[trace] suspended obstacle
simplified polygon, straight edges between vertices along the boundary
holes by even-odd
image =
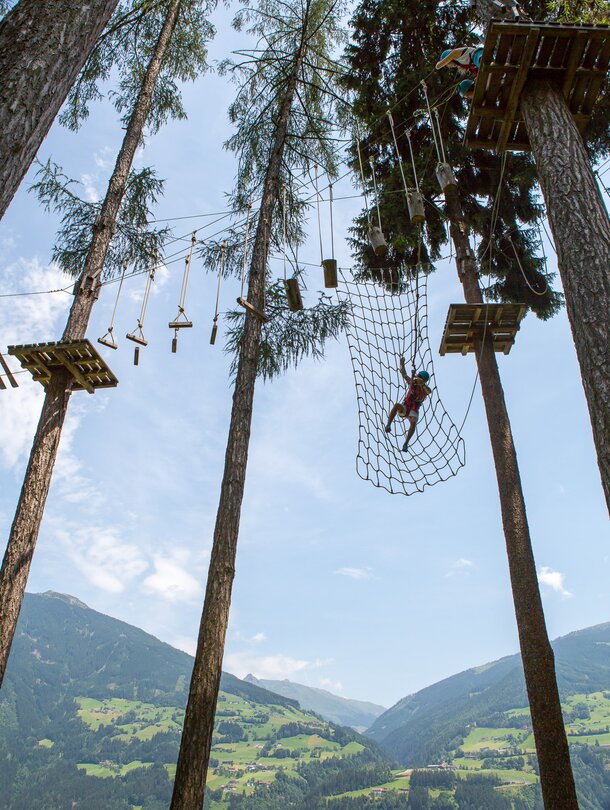
[[[358,408],[359,430],[356,470],[360,477],[393,494],[411,495],[456,475],[465,463],[465,447],[460,432],[444,409],[434,376],[433,361],[427,330],[427,276],[417,270],[407,275],[402,273],[393,293],[376,282],[357,280],[340,272],[339,297],[350,304],[350,314],[347,335],[355,382]],[[406,391],[405,384],[399,372],[399,359],[403,355],[414,368],[427,370],[431,375],[431,394],[422,405],[416,431],[409,445],[409,454],[401,451],[408,423],[395,419],[392,434],[384,432],[388,414],[394,403],[403,401]]]
[[[193,231],[191,239],[191,244],[189,252],[185,259],[185,265],[178,307],[178,313],[175,319],[168,324],[169,328],[174,330],[174,336],[172,340],[171,349],[172,353],[177,353],[177,346],[179,330],[186,328],[192,328],[193,324],[186,315],[185,310],[185,306],[191,267],[193,250],[197,242],[197,238],[196,231]]]
[[[303,301],[297,276],[287,278],[287,267],[288,263],[287,250],[288,239],[287,218],[287,190],[284,184],[283,191],[282,209],[283,225],[283,281],[289,309],[292,313],[303,309]]]
[[[117,387],[118,381],[102,357],[88,340],[83,340],[17,345],[8,347],[8,353],[18,359],[22,367],[31,373],[33,380],[41,383],[46,389],[55,373],[68,373],[72,390],[85,390],[92,395],[97,389]]]
[[[117,309],[127,268],[127,264],[125,263],[119,284],[114,306],[110,324],[109,325],[106,332],[102,337],[98,338],[98,343],[114,350],[118,348],[117,342],[114,336],[114,327]]]
[[[15,388],[19,386],[9,367],[2,353],[0,353],[0,363],[9,382],[12,387]],[[0,375],[0,390],[6,390],[7,387],[5,383],[2,375]]]
[[[247,205],[247,216],[245,229],[243,255],[241,278],[241,294],[237,299],[237,303],[253,315],[263,323],[268,322],[269,318],[265,313],[250,302],[244,297],[245,285],[245,270],[247,261],[248,249],[248,238],[251,209],[251,205]]]
[[[465,355],[476,350],[476,343],[485,336],[491,339],[494,351],[508,354],[513,345],[522,320],[527,310],[525,304],[496,303],[466,304],[450,304],[439,351],[441,357],[450,352]]]
[[[331,258],[324,258],[320,205],[321,198],[318,188],[318,170],[316,165],[315,178],[315,185],[317,204],[317,212],[320,248],[321,266],[323,269],[325,288],[335,289],[338,285],[337,266],[337,262],[334,256],[334,237],[333,214],[333,192],[332,183],[328,184],[329,194],[330,228],[331,250]]]
[[[465,145],[471,148],[485,148],[497,151],[526,151],[530,149],[529,137],[519,109],[521,93],[528,80],[549,80],[559,84],[578,129],[583,132],[587,125],[610,63],[610,25],[553,24],[524,21],[492,21],[488,28],[473,95],[465,135]]]

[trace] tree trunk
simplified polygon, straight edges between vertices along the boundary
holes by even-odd
[[[0,23],[0,219],[5,212],[52,124],[70,89],[117,4],[116,0],[21,0]]]
[[[247,311],[237,371],[223,477],[204,603],[170,810],[200,810],[203,803],[228,621],[234,575],[241,509],[245,483],[262,322]],[[282,157],[301,59],[300,52],[295,61],[275,131],[274,142],[266,174],[249,276],[248,299],[258,310],[263,310],[271,226],[278,192]]]
[[[554,656],[547,633],[516,453],[501,381],[490,335],[474,344],[495,466],[518,632],[539,766],[544,804],[547,810],[579,810],[576,794],[556,678]],[[458,270],[467,303],[480,304],[483,300],[478,282],[476,262],[468,241],[468,228],[464,222],[457,187],[450,187],[445,191],[446,209],[457,256]]]
[[[581,371],[581,376],[587,400],[604,492],[610,511],[610,331],[608,327],[610,308],[610,221],[588,160],[584,145],[565,100],[559,89],[548,82],[537,81],[526,84],[521,97],[521,109],[525,120],[557,252],[558,266],[565,293],[566,306]]]
[[[40,528],[71,392],[67,373],[54,374],[45,395],[44,403],[0,573],[0,686],[3,679],[22,603],[32,559]],[[93,235],[86,261],[63,335],[61,340],[68,341],[84,338],[92,308],[98,294],[101,274],[130,171],[150,109],[153,93],[176,22],[181,0],[173,0],[147,71],[124,138]]]

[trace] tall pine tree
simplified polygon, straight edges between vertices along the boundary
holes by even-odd
[[[239,174],[234,196],[236,210],[243,212],[250,201],[261,199],[255,215],[248,278],[248,302],[261,312],[266,306],[272,321],[266,326],[249,310],[231,337],[237,355],[233,404],[205,598],[177,768],[171,810],[198,810],[202,808],[235,569],[238,536],[247,465],[256,375],[272,376],[340,331],[346,318],[345,308],[320,301],[314,311],[290,315],[280,301],[277,285],[270,285],[269,257],[272,246],[280,242],[285,187],[291,240],[298,241],[305,207],[295,175],[318,166],[333,174],[332,119],[336,67],[331,55],[341,37],[338,16],[341,8],[332,0],[262,0],[253,8],[247,7],[237,14],[236,23],[258,41],[250,52],[242,52],[243,62],[226,68],[233,71],[239,83],[238,95],[229,112],[237,131],[226,145],[239,156]],[[303,330],[308,330],[309,339],[302,341]]]
[[[184,116],[175,81],[180,78],[194,78],[205,66],[205,40],[212,32],[202,13],[207,6],[196,0],[164,0],[134,33],[135,40],[124,26],[120,33],[121,43],[105,42],[104,48],[111,51],[107,60],[119,65],[119,88],[113,99],[119,112],[127,111],[125,136],[103,201],[100,206],[87,205],[77,198],[61,173],[49,164],[44,168],[36,189],[42,201],[62,215],[63,224],[55,255],[63,269],[78,277],[78,283],[62,341],[83,339],[104,273],[111,276],[125,260],[142,266],[165,235],[148,230],[149,208],[162,189],[150,169],[134,174],[131,169],[136,152],[142,141],[148,123],[154,132],[167,118]],[[54,374],[46,391],[42,410],[0,573],[0,684],[4,675],[43,515],[64,422],[71,394],[71,386],[67,372]],[[89,99],[97,92],[96,81],[105,77],[103,51],[96,54],[93,66],[85,66]],[[66,113],[75,127],[86,112],[79,89]]]
[[[412,138],[419,184],[429,205],[426,211],[427,227],[422,231],[430,260],[436,260],[447,237],[443,226],[447,220],[467,303],[483,304],[479,274],[490,277],[486,291],[493,300],[526,302],[541,318],[549,317],[558,308],[560,297],[551,290],[549,278],[536,255],[536,239],[531,229],[541,212],[534,197],[536,180],[532,159],[525,155],[497,156],[484,151],[470,152],[461,145],[467,105],[434,67],[442,51],[459,44],[474,45],[472,9],[430,0],[420,0],[412,5],[364,0],[353,19],[355,44],[347,51],[352,71],[348,81],[355,97],[355,113],[360,129],[367,133],[362,148],[377,159],[383,220],[390,240],[389,260],[400,270],[416,262],[415,247],[421,231],[410,225],[403,200],[399,166],[391,146],[393,139],[385,112],[390,106],[400,131],[399,147],[405,164],[410,167],[407,134]],[[493,346],[489,335],[476,340],[475,353],[495,464],[514,604],[546,807],[578,808],[556,680],[554,659],[545,624],[516,453]],[[422,80],[425,82],[448,162],[454,167],[458,183],[444,188],[445,206],[439,204],[441,194],[434,171],[438,159]],[[357,248],[370,276],[385,279],[376,259],[361,237],[366,217],[362,217],[356,228]],[[480,239],[476,257],[469,240],[474,233]]]

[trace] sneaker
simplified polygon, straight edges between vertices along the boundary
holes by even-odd
[[[391,425],[389,424],[385,426],[385,432],[387,433],[391,433]]]
[[[407,440],[403,443],[402,452],[407,452],[408,450],[409,441]]]

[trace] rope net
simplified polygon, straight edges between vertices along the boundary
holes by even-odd
[[[359,435],[356,465],[358,476],[393,494],[411,495],[456,475],[465,462],[465,445],[460,433],[444,408],[437,390],[427,329],[427,276],[423,272],[402,280],[400,292],[390,293],[381,285],[371,281],[357,281],[341,272],[338,295],[350,303],[350,321],[347,332],[356,389],[359,418]],[[408,376],[411,366],[429,371],[431,393],[421,405],[417,426],[406,453],[401,450],[410,421],[398,417],[394,421],[391,434],[384,431],[389,412],[394,403],[403,402],[408,387],[399,372],[399,359],[404,355]]]

